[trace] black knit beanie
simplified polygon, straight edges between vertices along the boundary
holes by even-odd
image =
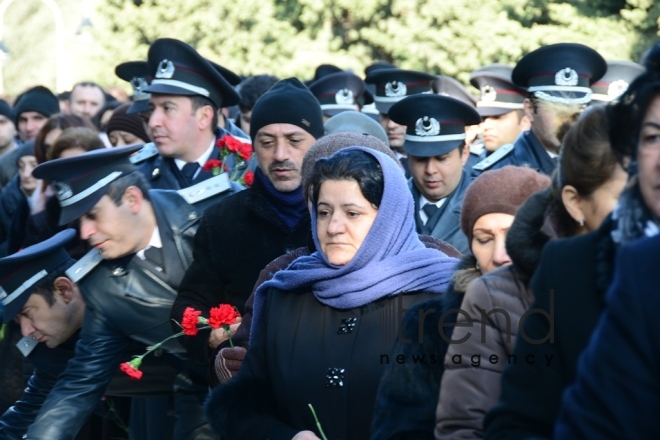
[[[0,115],[4,116],[12,120],[13,120],[13,113],[11,108],[9,104],[4,100],[0,99]]]
[[[18,116],[22,113],[29,111],[33,111],[41,114],[47,117],[60,112],[59,102],[56,96],[48,89],[42,86],[37,86],[28,90],[21,95],[14,106],[14,121],[17,122]]]
[[[250,135],[253,140],[261,128],[270,124],[283,123],[295,125],[310,133],[316,140],[324,135],[323,118],[319,102],[304,84],[296,78],[288,78],[278,82],[259,98],[253,108],[250,125]]]
[[[144,125],[138,113],[127,114],[127,111],[131,104],[127,103],[122,105],[114,110],[112,115],[106,126],[105,131],[108,134],[116,130],[124,131],[132,134],[145,142],[149,142],[150,138],[145,130]]]
[[[30,140],[19,147],[17,148],[16,153],[16,162],[17,166],[18,164],[19,159],[25,156],[33,156],[35,155],[34,148],[34,141]]]

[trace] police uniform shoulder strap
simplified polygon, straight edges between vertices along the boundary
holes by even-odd
[[[138,151],[135,155],[131,156],[130,159],[131,163],[136,164],[140,163],[157,155],[158,153],[157,148],[153,142],[144,144],[142,149]]]
[[[485,159],[473,166],[472,170],[481,171],[486,170],[512,152],[514,148],[514,144],[505,144],[499,148],[491,154]]]
[[[25,358],[38,346],[38,341],[31,336],[27,336],[20,339],[16,345],[16,346],[23,355]]]
[[[222,173],[218,175],[194,185],[177,191],[178,194],[188,203],[192,205],[196,203],[226,191],[231,190],[231,183],[227,173]]]
[[[101,262],[103,258],[97,249],[92,249],[65,272],[67,276],[72,282],[77,283],[84,277]]]

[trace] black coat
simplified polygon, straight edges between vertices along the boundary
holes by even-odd
[[[0,257],[8,255],[8,244],[12,228],[11,229],[13,216],[19,211],[24,212],[29,212],[27,200],[20,188],[20,180],[18,175],[15,175],[3,189],[0,193]]]
[[[186,202],[176,192],[151,190],[150,196],[163,246],[164,272],[159,271],[134,254],[114,260],[102,260],[96,249],[66,272],[73,275],[91,269],[78,284],[86,303],[86,310],[83,325],[73,358],[44,403],[35,422],[28,431],[28,439],[73,438],[95,406],[123,359],[123,354],[135,343],[140,343],[143,349],[163,340],[172,334],[169,316],[179,283],[192,259],[193,238],[200,221],[202,211]],[[163,362],[169,362],[180,371],[187,371],[196,366],[186,361],[185,351],[177,340],[170,340],[164,346]],[[140,388],[140,382],[132,384],[135,390]],[[199,371],[205,376],[207,369],[200,367]]]
[[[487,415],[484,424],[486,439],[552,438],[554,424],[559,413],[563,390],[575,380],[578,357],[586,346],[604,306],[604,295],[609,284],[615,257],[615,248],[610,236],[613,221],[608,217],[598,230],[582,236],[566,239],[549,241],[545,246],[540,263],[530,284],[536,298],[530,309],[541,309],[552,316],[551,321],[540,313],[532,313],[526,319],[523,326],[527,339],[519,337],[514,352],[518,360],[518,364],[511,364],[503,371],[500,401]],[[547,341],[533,345],[530,340],[540,341],[550,335],[550,321],[554,327],[554,342]],[[535,362],[531,366],[523,360],[528,356],[534,356]]]
[[[243,314],[245,304],[252,291],[262,269],[275,258],[305,245],[311,228],[308,213],[292,231],[275,213],[259,181],[255,179],[253,187],[234,195],[211,207],[205,212],[195,239],[193,261],[180,285],[179,293],[172,307],[172,319],[180,323],[186,306],[202,311],[202,316],[208,316],[209,309],[223,303],[232,304]],[[201,330],[197,336],[186,338],[183,342],[191,355],[202,362],[208,362],[211,353],[208,344],[210,330]]]
[[[206,413],[213,427],[223,438],[235,440],[248,439],[290,440],[298,431],[309,430],[319,433],[308,404],[312,404],[328,439],[356,440],[369,438],[374,405],[379,381],[387,365],[397,363],[401,354],[393,350],[399,331],[399,322],[404,312],[417,302],[430,298],[434,294],[419,292],[385,298],[354,309],[341,310],[326,306],[319,302],[311,292],[303,290],[288,292],[272,289],[266,292],[261,321],[252,335],[251,344],[239,373],[228,383],[215,389],[207,404]]]

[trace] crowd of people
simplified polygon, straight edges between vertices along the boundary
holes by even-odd
[[[114,71],[131,89],[131,97],[86,81],[57,96],[44,86],[31,87],[10,102],[0,101],[0,383],[3,387],[0,439],[288,439],[404,439],[653,438],[653,416],[660,408],[660,382],[656,377],[660,340],[653,308],[660,226],[660,44],[650,48],[642,62],[608,61],[585,44],[565,43],[543,46],[523,56],[516,65],[490,64],[470,73],[471,90],[453,78],[397,68],[388,62],[374,62],[361,75],[330,65],[319,66],[310,81],[266,75],[243,77],[204,57],[183,41],[163,37],[151,45],[146,59],[122,63]]]

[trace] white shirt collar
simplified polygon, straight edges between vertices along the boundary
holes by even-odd
[[[210,145],[206,151],[195,161],[200,165],[200,169],[205,165],[207,161],[210,157],[215,147],[215,138],[213,138]],[[178,169],[182,170],[183,166],[188,163],[180,159],[175,158],[174,161]]]
[[[137,256],[144,260],[145,258],[144,252],[151,247],[162,248],[162,241],[159,233],[159,229],[156,225],[152,234],[149,244],[143,249],[137,252]]]
[[[445,202],[446,198],[441,199],[437,202],[432,202],[427,199],[422,195],[420,193],[419,202],[419,207],[418,214],[423,224],[425,224],[428,222],[429,218],[423,208],[427,204],[433,204],[440,208]]]

